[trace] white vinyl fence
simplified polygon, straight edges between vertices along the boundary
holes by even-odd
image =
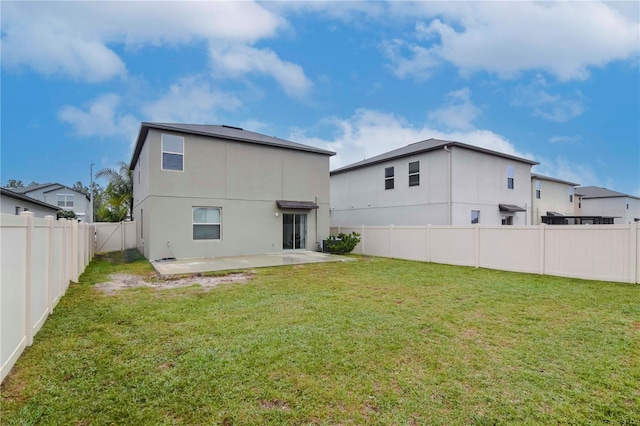
[[[353,253],[438,263],[488,268],[500,270],[629,283],[640,283],[640,229],[637,224],[623,225],[596,225],[550,226],[543,224],[537,226],[379,226],[331,227],[331,234],[359,232],[362,239]]]
[[[5,378],[25,348],[33,343],[33,337],[39,330],[60,299],[65,293],[71,281],[76,281],[94,255],[94,225],[61,219],[56,221],[52,215],[42,218],[35,218],[32,212],[22,212],[19,216],[2,214],[0,218],[0,291],[0,382]]]
[[[102,222],[94,223],[96,230],[96,253],[106,252],[119,251],[136,247],[136,226],[135,222],[131,221],[129,222],[118,222],[112,223]]]

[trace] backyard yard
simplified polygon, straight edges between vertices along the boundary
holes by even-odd
[[[78,281],[69,290],[2,385],[2,424],[96,425],[109,424],[417,424],[640,424],[640,285],[588,281],[378,258],[356,257],[357,261],[259,269],[205,286],[157,281],[149,263],[142,258],[127,263],[121,253],[97,256]],[[123,286],[98,284],[112,281],[111,274],[138,274]]]

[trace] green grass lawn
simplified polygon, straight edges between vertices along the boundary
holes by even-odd
[[[198,286],[170,290],[130,289],[110,295],[99,292],[92,284],[108,281],[108,273],[154,274],[146,261],[124,263],[114,254],[97,258],[67,293],[2,385],[2,424],[100,425],[105,424],[445,424],[640,424],[640,286],[549,277],[388,259],[358,257],[356,262],[318,264],[260,269],[249,283],[221,285],[208,291]]]

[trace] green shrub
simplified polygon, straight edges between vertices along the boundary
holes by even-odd
[[[336,236],[334,235],[330,236],[327,240],[327,245],[328,249],[331,253],[342,254],[346,254],[351,252],[356,246],[360,241],[360,233],[353,232],[350,234],[341,233]]]

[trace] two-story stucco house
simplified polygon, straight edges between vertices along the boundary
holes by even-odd
[[[575,187],[580,184],[538,174],[531,174],[532,211],[531,218],[531,224],[537,225],[543,222],[542,217],[547,215],[554,216],[573,216],[578,215],[577,210],[578,198],[575,194]]]
[[[316,250],[318,243],[329,235],[329,158],[336,153],[309,146],[228,126],[156,123],[145,123],[141,126],[130,165],[134,181],[134,216],[136,220],[138,248],[148,259],[210,257],[261,254],[289,250]]]
[[[640,222],[640,197],[635,196],[595,186],[577,187],[575,191],[579,197],[581,214],[588,216],[607,216],[614,217],[614,224],[626,224],[636,222]]]
[[[23,188],[18,188],[12,189],[12,191],[46,203],[58,206],[59,210],[73,211],[81,222],[92,222],[92,214],[90,198],[83,193],[61,184],[57,183],[46,183]]]
[[[459,142],[432,139],[428,139],[331,171],[331,224],[349,226],[367,225],[372,226],[397,225],[465,225],[478,223],[492,225],[525,225],[529,223],[531,196],[531,168],[537,162]]]

